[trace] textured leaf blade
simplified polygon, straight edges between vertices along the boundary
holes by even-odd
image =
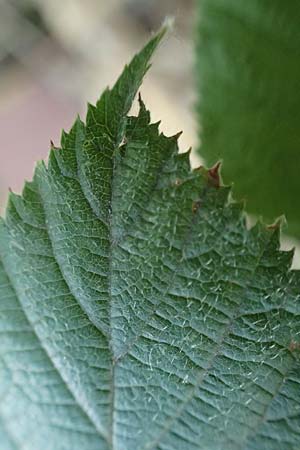
[[[234,189],[237,196],[246,199],[248,211],[271,220],[282,214],[286,215],[288,222],[288,233],[300,237],[300,217],[298,202],[300,188],[298,171],[300,162],[299,158],[300,138],[299,128],[300,112],[299,84],[300,74],[299,51],[300,38],[299,27],[300,7],[297,1],[288,2],[259,0],[244,3],[237,0],[199,0],[199,18],[197,54],[197,74],[199,94],[199,112],[201,147],[199,151],[208,164],[214,164],[219,158],[223,160],[223,175],[226,182],[234,182]]]
[[[78,119],[70,133],[62,135],[62,149],[52,149],[47,166],[39,163],[32,182],[26,184],[22,196],[11,194],[5,220],[1,223],[0,242],[0,329],[2,338],[0,346],[0,441],[4,450],[112,449],[117,450],[225,450],[297,450],[300,442],[299,412],[300,398],[299,388],[299,273],[289,271],[292,254],[279,251],[279,228],[268,229],[259,224],[250,231],[246,229],[241,206],[228,201],[229,189],[220,185],[217,170],[190,169],[188,154],[178,155],[177,137],[168,138],[160,133],[141,100],[138,117],[126,117],[129,106],[116,107],[120,130],[106,122],[102,101],[89,109],[86,125]],[[134,98],[130,87],[121,82],[122,98]]]
[[[164,33],[164,28],[126,68],[112,90],[106,90],[95,107],[89,106],[86,128],[78,118],[69,134],[64,133],[60,153],[50,152],[48,171],[42,163],[37,168],[33,182],[26,184],[22,197],[11,194],[5,224],[2,228],[3,256],[9,267],[10,276],[16,276],[16,288],[21,304],[35,331],[36,336],[59,375],[61,382],[65,383],[79,406],[79,411],[87,417],[96,441],[95,448],[107,448],[112,438],[112,412],[113,393],[111,388],[112,372],[112,360],[109,344],[108,330],[109,300],[109,249],[110,233],[108,222],[110,203],[111,178],[113,173],[113,156],[124,134],[126,115],[149,64],[149,60]],[[75,443],[58,435],[56,439],[49,438],[49,448],[93,448],[92,440],[88,445],[79,440]],[[42,428],[33,433],[29,426],[23,427],[32,433],[27,448],[40,448],[47,435]],[[95,248],[98,252],[96,270],[91,257]],[[7,247],[8,231],[10,225],[11,247]],[[44,316],[45,324],[32,325]],[[46,213],[49,202],[46,195],[50,195],[49,218]],[[63,247],[59,242],[61,237],[65,238]],[[51,227],[51,220],[56,220],[55,227]],[[79,330],[86,330],[83,337]],[[44,206],[40,193],[44,194]],[[61,235],[57,234],[61,223]],[[47,194],[48,185],[53,186]],[[61,419],[61,427],[66,426]]]

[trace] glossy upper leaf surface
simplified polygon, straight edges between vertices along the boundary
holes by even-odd
[[[168,138],[158,132],[158,125],[150,123],[149,113],[141,101],[138,117],[127,117],[128,110],[148,65],[149,59],[160,38],[159,34],[129,65],[113,89],[105,91],[96,106],[89,106],[85,124],[78,118],[69,134],[63,134],[61,149],[52,149],[47,166],[42,163],[38,165],[32,182],[26,183],[22,196],[11,194],[5,218],[1,223],[0,240],[0,450],[279,450],[298,450],[300,443],[300,371],[299,344],[300,284],[299,273],[289,271],[292,254],[279,251],[278,228],[268,229],[259,224],[248,232],[240,205],[228,201],[229,189],[220,185],[218,170],[190,169],[189,154],[178,154],[177,137]]]
[[[288,224],[287,233],[300,238],[300,211],[299,207],[300,185],[299,169],[300,164],[300,4],[297,0],[285,1],[253,0],[244,2],[239,0],[197,0],[199,7],[199,23],[197,29],[197,74],[199,98],[199,114],[201,146],[200,152],[209,166],[222,158],[222,172],[225,182],[234,182],[234,195],[246,200],[247,211],[263,217],[270,222],[282,214],[286,215]]]

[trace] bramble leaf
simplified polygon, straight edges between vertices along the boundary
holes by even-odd
[[[96,106],[89,106],[85,125],[78,117],[70,133],[63,134],[60,150],[52,148],[47,165],[38,164],[32,182],[26,183],[22,196],[11,194],[0,232],[0,434],[1,450],[279,450],[297,450],[300,443],[300,351],[300,285],[299,272],[290,271],[292,252],[279,252],[279,229],[258,225],[247,231],[241,206],[228,200],[229,189],[220,185],[218,168],[190,170],[189,153],[178,154],[177,136],[169,138],[160,133],[141,100],[138,117],[126,117],[148,64],[149,58],[161,38],[158,34],[126,69],[113,89],[105,91]]]

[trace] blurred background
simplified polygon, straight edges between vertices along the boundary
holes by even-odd
[[[193,33],[195,16],[193,0],[64,0],[0,0],[0,134],[1,138],[0,153],[0,203],[2,211],[5,205],[8,187],[17,192],[21,191],[24,179],[31,179],[35,161],[47,156],[51,139],[58,146],[62,127],[68,130],[78,111],[84,117],[87,101],[94,103],[107,85],[112,85],[125,65],[169,15],[175,18],[175,29],[159,49],[154,59],[154,65],[147,77],[141,91],[147,106],[152,112],[153,121],[162,119],[161,129],[169,135],[184,130],[180,143],[183,150],[196,144],[196,126],[193,121],[195,102],[193,87]]]

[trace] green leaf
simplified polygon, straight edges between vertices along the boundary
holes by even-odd
[[[258,225],[247,231],[241,206],[228,200],[229,188],[220,186],[218,168],[190,170],[189,154],[178,154],[177,136],[168,138],[159,132],[157,124],[150,124],[150,116],[141,99],[138,117],[126,117],[135,93],[148,65],[149,58],[160,39],[159,34],[130,64],[112,90],[105,92],[96,106],[89,106],[86,125],[78,118],[69,134],[63,134],[61,149],[51,149],[48,165],[39,163],[32,182],[26,183],[22,196],[11,194],[0,232],[0,434],[1,450],[298,450],[300,443],[300,333],[299,272],[290,271],[292,252],[279,252],[279,230]]]
[[[300,32],[299,22],[300,6],[299,1],[263,0],[253,0],[244,2],[239,0],[198,0],[199,10],[198,42],[197,49],[197,73],[199,93],[199,107],[201,147],[199,151],[209,165],[220,159],[223,159],[222,174],[226,182],[234,182],[234,191],[238,198],[245,198],[248,211],[271,220],[284,213],[288,221],[288,233],[300,238],[300,212],[298,199],[300,194],[300,179],[299,175],[300,159]]]

